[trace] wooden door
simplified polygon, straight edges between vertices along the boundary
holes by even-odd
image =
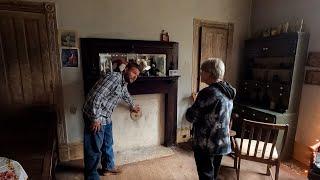
[[[225,64],[227,56],[228,35],[228,29],[219,28],[212,26],[203,26],[202,25],[201,30],[200,43],[201,41],[200,48],[200,61],[199,65],[200,65],[206,60],[209,58],[221,58],[224,62]],[[200,77],[199,90],[200,90],[205,87],[207,87],[207,85],[203,83],[201,83],[201,79]]]
[[[58,120],[57,127],[59,144],[67,144],[66,131],[64,117],[61,75],[61,65],[58,56],[57,30],[55,8],[55,4],[48,2],[39,2],[3,0],[0,3],[0,110],[5,110],[4,106],[10,107],[17,105],[22,108],[39,104],[46,104],[53,105],[57,108]]]
[[[194,22],[193,47],[193,55],[192,78],[192,92],[197,92],[207,86],[203,83],[201,83],[200,74],[200,67],[203,62],[204,61],[209,58],[221,58],[225,64],[227,71],[228,63],[231,58],[232,47],[233,31],[233,23],[220,23],[204,20],[195,19]]]
[[[200,47],[201,53],[201,57],[200,61],[201,63],[206,59],[213,57],[220,58],[225,62],[227,55],[227,49],[228,31],[225,29],[218,28],[206,26],[202,26],[204,27],[201,27],[201,49]]]
[[[2,85],[0,88],[1,103],[8,104],[53,104],[52,73],[49,56],[48,41],[46,23],[44,14],[7,11],[0,11],[0,31],[1,63],[0,80]]]

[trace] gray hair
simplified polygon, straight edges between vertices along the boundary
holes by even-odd
[[[225,66],[223,62],[220,58],[208,58],[208,59],[204,61],[201,65],[201,70],[207,72],[211,74],[214,79],[223,79],[225,71]]]

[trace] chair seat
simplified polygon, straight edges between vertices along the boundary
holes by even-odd
[[[231,137],[235,137],[237,133],[235,133],[237,132],[233,130],[229,130],[231,131],[229,132]]]
[[[247,152],[249,143],[249,139],[243,139],[242,149],[241,151],[241,155],[247,155]],[[263,141],[259,141],[257,152],[256,156],[254,157],[261,158],[262,158],[263,149],[264,147],[264,143]],[[272,146],[272,143],[267,143],[266,149],[265,152],[263,159],[269,159]],[[257,142],[256,140],[251,140],[249,155],[250,156],[254,156],[255,149]],[[240,153],[241,138],[235,138],[236,145],[236,147]],[[272,158],[272,160],[274,160],[278,159],[278,153],[276,147],[275,147],[273,151]]]

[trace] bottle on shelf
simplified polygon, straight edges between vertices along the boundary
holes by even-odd
[[[259,106],[261,105],[262,95],[261,95],[263,92],[261,88],[259,87],[257,87],[256,92],[255,104]]]
[[[270,106],[270,99],[268,91],[269,91],[270,85],[268,84],[267,83],[266,88],[265,86],[263,93],[264,91],[262,98],[262,103],[261,103],[263,108],[264,108],[268,109]]]
[[[286,109],[286,107],[284,105],[284,99],[283,94],[281,91],[280,93],[276,103],[276,111],[282,113],[284,113]]]
[[[276,105],[277,101],[276,103],[276,98],[272,96],[270,99],[270,104],[269,109],[271,110],[275,110],[276,109]]]

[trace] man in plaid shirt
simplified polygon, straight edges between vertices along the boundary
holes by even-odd
[[[139,106],[135,106],[133,101],[128,91],[127,86],[128,83],[133,83],[140,74],[139,65],[133,63],[129,63],[123,73],[121,72],[111,72],[107,74],[96,83],[88,94],[83,107],[83,111],[85,124],[84,135],[84,153],[85,175],[85,179],[95,180],[99,179],[99,175],[97,169],[101,157],[102,171],[103,174],[108,173],[116,174],[121,173],[120,169],[115,167],[114,162],[114,157],[112,145],[113,145],[112,126],[111,116],[114,109],[121,100],[124,100],[129,106],[131,111],[137,112],[140,111]]]

